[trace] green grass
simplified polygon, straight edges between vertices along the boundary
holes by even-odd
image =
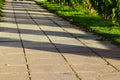
[[[46,8],[52,12],[53,12],[66,19],[72,23],[82,26],[82,28],[84,28],[88,31],[94,32],[95,33],[101,36],[105,39],[110,40],[117,45],[120,45],[120,26],[118,25],[113,24],[111,21],[111,20],[106,21],[100,16],[96,13],[92,14],[88,11],[90,10],[81,9],[83,8],[75,9],[74,9],[68,6],[62,6],[54,3],[46,2],[39,2],[39,0],[37,2],[37,3],[45,8]]]
[[[4,0],[0,0],[0,16],[2,12],[2,8],[5,2]]]

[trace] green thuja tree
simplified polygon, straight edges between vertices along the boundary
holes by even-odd
[[[113,23],[116,23],[120,25],[120,0],[116,0],[117,4],[116,2],[116,8],[115,6],[112,10],[112,19]]]
[[[86,10],[87,9],[91,10],[95,10],[95,12],[96,12],[104,18],[105,20],[112,19],[113,23],[120,23],[120,0],[49,0],[47,1],[52,2],[62,5],[67,5],[73,8],[80,8],[81,7]]]
[[[96,9],[99,14],[102,15],[105,20],[107,20],[109,17],[111,13],[112,15],[112,9],[111,5],[112,7],[110,0],[90,0],[90,2],[93,8]]]
[[[120,23],[120,0],[89,0],[93,8],[96,9],[99,14],[102,15],[105,20],[107,20],[111,18],[113,19],[111,20],[115,23],[118,22],[116,23]]]

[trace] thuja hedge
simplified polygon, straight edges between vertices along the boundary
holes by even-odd
[[[78,8],[83,7],[81,8],[88,9],[92,12],[96,12],[100,15],[106,20],[107,20],[111,19],[113,23],[117,23],[119,26],[120,22],[120,0],[47,0],[47,1],[60,4],[61,5],[67,5],[75,9]]]

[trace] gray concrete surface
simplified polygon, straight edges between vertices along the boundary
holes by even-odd
[[[120,80],[120,50],[117,46],[113,45],[106,41],[99,41],[100,37],[95,36],[91,33],[85,32],[79,29],[77,26],[73,25],[61,18],[52,13],[50,13],[46,10],[35,4],[34,2],[30,1],[7,1],[4,7],[3,12],[3,16],[0,23],[0,80]]]

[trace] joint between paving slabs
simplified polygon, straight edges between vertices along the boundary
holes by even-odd
[[[13,9],[15,20],[17,27],[20,39],[20,40],[23,50],[25,60],[27,69],[29,80],[31,80],[31,77],[30,70],[27,58],[25,51],[25,50],[21,36],[18,24],[15,11],[14,8],[14,6]],[[13,2],[12,5],[13,6]]]

